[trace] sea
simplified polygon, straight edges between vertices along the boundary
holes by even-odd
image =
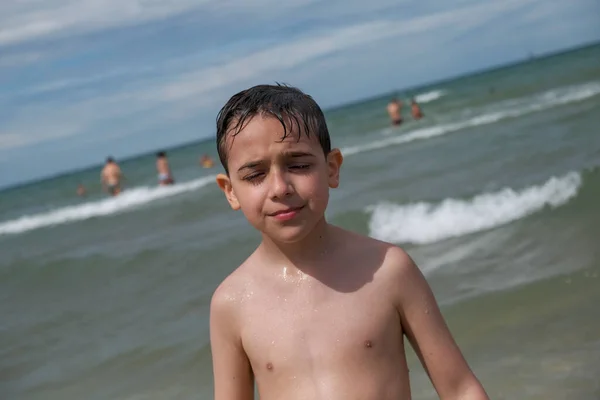
[[[327,218],[333,224],[402,246],[413,257],[429,281],[454,337],[492,399],[600,400],[600,44],[570,51],[361,101],[325,111],[333,142],[345,154],[340,187],[332,192]],[[200,168],[199,159],[205,153],[218,160],[213,139],[167,150],[177,184],[158,188],[153,154],[119,161],[126,177],[124,193],[113,199],[102,193],[99,181],[100,166],[0,191],[0,398],[26,400],[98,400],[211,399],[213,390],[208,316],[210,299],[215,287],[247,257],[261,239],[240,213],[231,210],[213,179],[222,167]],[[414,122],[405,106],[405,124],[392,128],[386,115],[386,104],[395,94],[405,102],[414,97],[421,105],[426,118]],[[414,353],[408,352],[413,399],[438,398]],[[86,186],[89,194],[82,199],[75,194],[78,183]]]

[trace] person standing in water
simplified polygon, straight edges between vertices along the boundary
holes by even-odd
[[[339,149],[333,148],[323,112],[314,99],[294,87],[259,85],[235,94],[218,113],[216,141],[224,172],[217,175],[216,180],[232,210],[239,210],[262,237],[261,242],[242,264],[225,278],[214,292],[210,304],[210,340],[215,400],[252,400],[256,385],[260,399],[394,400],[411,398],[409,371],[406,358],[405,337],[420,359],[440,399],[490,400],[456,344],[425,278],[411,257],[400,247],[351,232],[333,225],[325,217],[331,189],[338,188],[343,157]]]
[[[168,161],[165,152],[162,151],[157,153],[156,168],[157,168],[159,185],[169,185],[174,184],[174,179],[172,175]]]
[[[411,102],[411,109],[412,115],[415,120],[418,120],[424,117],[424,114],[423,114],[421,109],[417,102],[416,103],[415,99],[412,99]]]
[[[79,184],[76,192],[79,197],[84,197],[88,194],[87,193],[86,189],[83,184]]]
[[[106,163],[101,173],[101,179],[103,190],[107,191],[111,196],[115,196],[119,194],[122,190],[121,186],[121,182],[123,178],[121,170],[118,165],[110,155],[106,160]]]
[[[399,125],[402,123],[402,119],[401,110],[402,104],[397,98],[393,98],[390,102],[387,107],[387,111],[391,121],[393,125]]]

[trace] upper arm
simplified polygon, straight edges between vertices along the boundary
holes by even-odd
[[[252,400],[254,396],[254,382],[250,364],[242,346],[238,321],[236,317],[235,307],[240,304],[226,295],[224,288],[220,287],[214,294],[211,302],[210,317],[210,337],[214,378],[214,400]]]
[[[406,253],[399,251],[397,262],[399,272],[397,278],[398,307],[404,331],[430,378],[441,399],[451,398],[488,399],[479,382],[472,372],[452,336],[441,313],[431,289],[418,267],[414,263]]]

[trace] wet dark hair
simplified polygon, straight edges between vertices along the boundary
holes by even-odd
[[[242,91],[232,96],[217,115],[216,125],[217,129],[216,136],[216,141],[219,157],[224,169],[228,174],[226,140],[228,135],[236,136],[256,115],[269,116],[279,120],[284,130],[281,140],[282,141],[294,132],[294,124],[298,131],[298,141],[302,132],[308,136],[315,134],[325,155],[329,154],[331,150],[330,137],[323,112],[314,99],[297,88],[278,83],[274,85],[258,85]]]
[[[163,151],[159,151],[161,152],[157,152],[156,155],[157,158],[161,158],[166,156],[166,153]]]
[[[114,160],[112,156],[108,156],[106,159],[106,163],[113,163],[114,161]]]

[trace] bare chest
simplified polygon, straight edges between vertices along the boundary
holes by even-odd
[[[326,370],[332,366],[347,363],[367,363],[371,360],[376,361],[399,349],[402,341],[402,332],[397,311],[386,297],[372,288],[350,293],[329,292],[325,293],[313,290],[292,292],[284,294],[252,298],[247,304],[242,335],[243,344],[255,372],[267,370],[282,372],[288,371],[318,369]]]

